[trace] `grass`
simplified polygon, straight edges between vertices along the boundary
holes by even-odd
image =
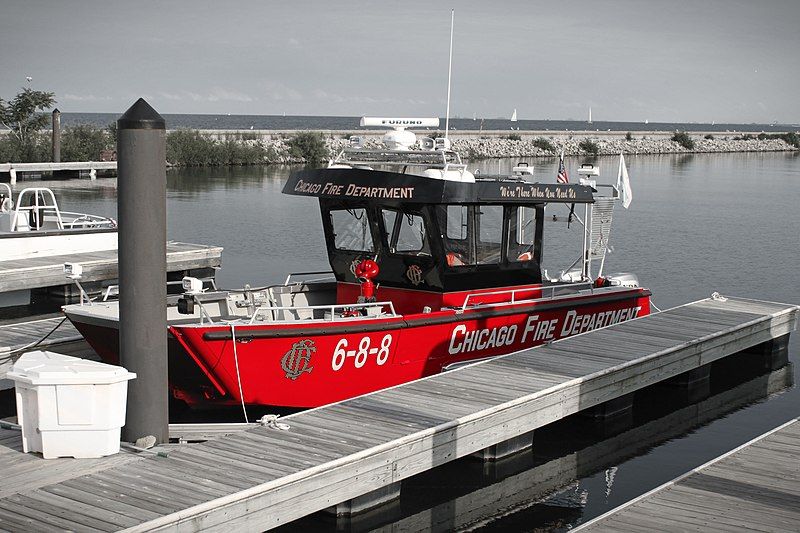
[[[261,142],[245,139],[246,134],[238,138],[227,138],[223,140],[218,140],[206,134],[193,130],[176,130],[168,134],[166,140],[166,149],[167,161],[173,165],[180,166],[217,166],[226,165],[235,166],[261,164],[277,162],[278,158],[274,150],[265,148]]]

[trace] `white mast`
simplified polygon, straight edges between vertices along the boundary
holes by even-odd
[[[451,9],[451,21],[450,44],[448,75],[447,101],[446,116],[445,139],[448,139],[449,121],[450,102],[451,86],[452,58],[453,44],[454,11],[455,9]]]
[[[588,112],[588,123],[591,124],[592,124],[592,116],[591,107],[590,105]]]

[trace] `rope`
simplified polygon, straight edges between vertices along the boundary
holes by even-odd
[[[20,348],[15,349],[10,351],[6,354],[0,357],[0,362],[5,362],[10,361],[15,359],[15,354],[21,353],[37,346],[47,339],[51,335],[68,319],[65,316],[53,329],[40,339],[34,342]]]
[[[235,363],[236,374],[237,378],[238,386],[245,423],[249,423],[243,395],[242,386],[240,375],[237,350],[235,332],[235,326],[232,322],[230,325],[232,338],[233,348]]]
[[[656,309],[656,311],[661,312],[663,311],[656,305],[651,296],[650,301],[650,306]]]

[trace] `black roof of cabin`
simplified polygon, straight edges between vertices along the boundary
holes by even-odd
[[[533,183],[510,179],[477,179],[475,183],[459,182],[409,174],[365,169],[342,168],[305,169],[292,173],[281,192],[288,194],[330,199],[351,200],[369,200],[379,203],[448,204],[498,203],[503,204],[551,203],[594,203],[592,187],[577,184]]]

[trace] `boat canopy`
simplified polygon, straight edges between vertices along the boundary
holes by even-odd
[[[472,182],[447,180],[403,173],[357,168],[326,168],[304,170],[293,173],[283,188],[285,194],[316,197],[323,199],[337,199],[343,202],[367,200],[379,204],[476,204],[489,203],[512,204],[554,203],[578,204],[594,203],[593,187],[578,184],[532,183],[508,176],[499,178],[479,178]]]

